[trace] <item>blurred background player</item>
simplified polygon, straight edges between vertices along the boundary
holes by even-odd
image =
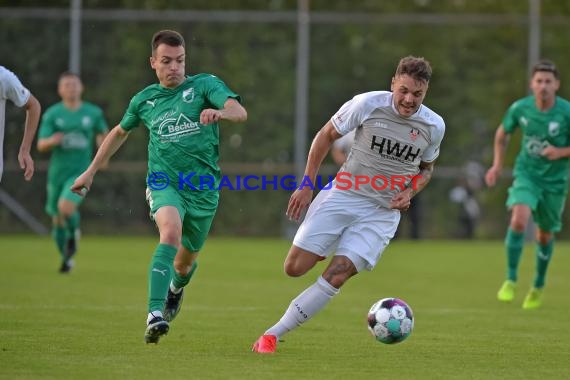
[[[354,142],[355,131],[353,130],[345,135],[334,141],[334,142],[331,148],[331,156],[338,167],[342,167],[348,157],[351,149]]]
[[[457,183],[449,192],[449,200],[458,205],[457,214],[457,219],[455,237],[461,239],[471,239],[475,237],[476,228],[481,216],[481,207],[477,196],[484,184],[485,168],[479,163],[475,161],[468,161],[462,169],[462,174]]]
[[[15,106],[26,108],[26,116],[24,133],[18,155],[18,161],[20,166],[24,171],[24,177],[28,182],[34,174],[34,163],[30,153],[33,140],[37,129],[41,111],[41,106],[39,102],[26,87],[24,87],[16,75],[3,66],[0,66],[0,182],[2,178],[3,168],[3,144],[5,129],[5,110],[6,100],[10,100]]]
[[[244,122],[248,112],[239,104],[240,96],[230,90],[222,80],[210,74],[185,75],[185,62],[186,54],[184,38],[176,31],[164,30],[154,34],[151,43],[152,54],[150,64],[160,83],[148,86],[133,97],[127,110],[119,124],[109,134],[89,167],[75,182],[72,188],[77,194],[88,190],[92,184],[94,175],[128,138],[130,131],[142,123],[149,131],[147,190],[147,197],[152,217],[158,227],[160,238],[149,267],[149,291],[147,325],[144,337],[146,343],[158,343],[161,336],[169,332],[169,324],[179,312],[183,296],[183,288],[188,284],[194,273],[197,265],[196,259],[207,237],[218,206],[219,193],[217,189],[221,176],[218,164],[219,129],[218,121]],[[198,178],[203,176],[214,178],[216,183],[210,188],[202,188]],[[180,175],[197,174],[193,180],[194,191],[185,181],[180,183]],[[155,181],[159,173],[162,181]]]
[[[254,342],[252,351],[264,354],[275,352],[279,338],[307,321],[324,308],[350,278],[364,270],[372,270],[396,232],[400,219],[400,212],[409,209],[411,198],[425,187],[431,179],[435,162],[439,154],[445,128],[443,119],[423,104],[432,72],[430,64],[422,58],[409,56],[401,59],[392,80],[391,91],[375,91],[357,95],[342,106],[315,136],[310,149],[304,174],[314,183],[321,164],[335,140],[356,129],[353,148],[343,168],[345,172],[370,178],[381,175],[387,178],[421,176],[414,182],[407,180],[403,189],[399,185],[382,189],[368,185],[342,190],[333,185],[330,190],[322,191],[312,201],[313,191],[309,186],[301,187],[291,195],[286,214],[293,220],[298,220],[305,209],[309,207],[306,217],[298,230],[284,263],[285,272],[292,277],[302,276],[327,257],[332,256],[328,265],[316,282],[293,299],[281,319]]]
[[[72,258],[76,252],[79,238],[80,216],[78,208],[84,198],[79,195],[73,193],[70,189],[74,181],[88,166],[92,158],[95,144],[99,146],[102,142],[108,128],[103,112],[98,106],[82,100],[83,85],[79,76],[69,72],[63,72],[58,81],[58,91],[61,101],[48,108],[42,117],[38,138],[37,147],[40,152],[51,152],[47,181],[47,196],[45,210],[52,219],[52,235],[62,259],[60,272],[65,273],[69,272],[73,263]]]
[[[524,300],[522,307],[526,309],[534,309],[541,306],[544,285],[548,266],[553,254],[554,236],[562,227],[561,218],[567,196],[568,166],[568,158],[570,154],[570,102],[556,95],[560,86],[559,73],[554,63],[544,59],[533,67],[530,81],[531,95],[516,101],[509,108],[495,134],[493,164],[486,174],[485,179],[488,186],[494,186],[502,171],[506,149],[511,135],[519,127],[522,134],[521,146],[515,162],[513,174],[514,180],[508,191],[507,206],[511,211],[511,218],[505,241],[507,257],[507,278],[498,292],[497,296],[500,301],[510,302],[514,298],[516,287],[518,267],[524,244],[524,235],[531,213],[537,226],[536,237],[536,272],[533,285]]]

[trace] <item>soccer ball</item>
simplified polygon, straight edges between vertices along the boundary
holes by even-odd
[[[408,304],[402,300],[397,298],[384,298],[373,304],[369,311],[367,316],[368,328],[377,341],[387,344],[392,344],[401,342],[407,338],[413,330],[414,320],[412,311]]]

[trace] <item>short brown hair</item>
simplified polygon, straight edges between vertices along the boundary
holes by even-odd
[[[162,30],[157,32],[153,35],[151,45],[153,55],[160,44],[165,44],[174,47],[180,46],[185,47],[185,42],[183,36],[179,33],[175,31],[171,30]]]
[[[544,60],[541,60],[533,66],[532,71],[532,75],[533,77],[536,72],[549,72],[553,73],[554,77],[559,80],[559,74],[558,70],[556,66],[552,61],[546,59],[542,59]]]
[[[61,73],[59,77],[59,80],[61,80],[64,78],[70,77],[74,77],[80,80],[81,80],[79,76],[79,75],[74,72],[70,71],[65,71]]]
[[[417,80],[429,82],[432,74],[432,69],[429,62],[422,57],[407,56],[400,60],[396,70],[395,76],[408,75]]]

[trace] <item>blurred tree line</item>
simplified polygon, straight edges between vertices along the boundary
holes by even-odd
[[[448,191],[462,179],[461,168],[470,160],[486,167],[491,163],[493,134],[507,108],[512,102],[528,93],[528,2],[517,0],[493,1],[489,0],[339,1],[311,0],[309,115],[309,142],[317,131],[345,101],[360,92],[389,89],[390,81],[399,59],[406,55],[424,56],[432,63],[434,73],[425,103],[445,118],[447,129],[434,180],[422,196],[422,237],[452,237],[457,224],[457,205],[449,201]],[[104,110],[111,127],[117,124],[133,95],[156,79],[149,65],[150,39],[155,31],[168,28],[180,31],[187,40],[187,73],[206,72],[216,74],[241,96],[249,114],[247,123],[239,125],[221,124],[221,166],[229,176],[252,174],[281,175],[292,174],[297,40],[296,0],[196,0],[192,1],[128,0],[83,0],[81,73],[85,86],[84,98],[100,105]],[[68,9],[69,1],[0,1],[0,63],[15,72],[46,108],[57,101],[56,82],[60,73],[68,68],[69,44],[69,19],[65,17],[7,17],[1,9],[44,10]],[[138,128],[115,156],[109,170],[98,174],[89,197],[82,206],[85,231],[105,233],[144,233],[153,231],[144,199],[147,135],[145,128]],[[212,233],[226,234],[279,235],[287,226],[283,216],[290,192],[283,190],[232,191],[224,189]],[[18,145],[22,135],[23,112],[8,104],[5,149],[6,170],[1,186],[48,225],[49,221],[43,212],[45,197],[45,169],[39,170],[31,183],[25,183],[15,165]],[[567,81],[570,64],[566,43],[570,30],[570,4],[555,0],[542,0],[541,5],[541,56],[555,60],[562,72],[561,96],[570,98]],[[280,13],[285,21],[264,22],[261,15],[252,14],[255,21],[223,22],[119,19],[114,17],[87,17],[90,10],[129,10],[251,11]],[[482,207],[482,216],[475,234],[479,237],[502,237],[508,218],[504,205],[509,179],[505,178],[496,189],[480,189],[476,195]],[[0,205],[0,231],[26,231],[25,227]],[[452,176],[437,176],[438,167],[457,169]],[[519,140],[513,139],[507,164],[512,164]],[[35,153],[40,169],[44,168],[49,156]],[[322,174],[333,174],[332,161],[327,161]]]

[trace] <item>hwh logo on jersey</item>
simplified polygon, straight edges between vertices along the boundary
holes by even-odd
[[[385,137],[381,137],[373,135],[372,141],[370,149],[378,152],[379,154],[394,157],[408,161],[413,161],[419,156],[421,149],[417,147],[414,152],[412,146],[395,141],[393,141]]]

